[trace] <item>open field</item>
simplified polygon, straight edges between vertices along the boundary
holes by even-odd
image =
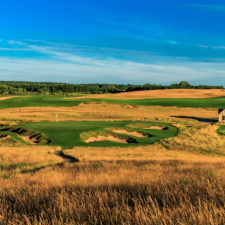
[[[0,118],[1,124],[12,124],[28,122],[51,121],[56,121],[56,113],[58,116],[57,121],[92,121],[105,120],[109,121],[128,120],[154,120],[158,119],[162,121],[167,120],[176,120],[177,116],[181,122],[183,119],[184,121],[202,119],[204,122],[204,119],[213,120],[217,119],[217,109],[199,108],[191,108],[156,106],[135,106],[123,105],[104,103],[93,103],[95,102],[86,104],[82,103],[76,106],[72,107],[33,107],[6,109],[0,109]]]
[[[217,123],[217,105],[222,107],[225,102],[222,90],[192,90],[181,92],[173,90],[164,90],[160,91],[124,93],[113,95],[113,99],[108,95],[96,96],[97,100],[89,98],[67,99],[63,96],[33,96],[12,98],[0,101],[0,224],[54,225],[65,224],[161,224],[194,224],[198,225],[213,224],[225,224],[225,176],[225,140],[224,125]],[[181,98],[173,99],[179,93]]]
[[[38,146],[31,146],[33,147],[28,146],[25,146],[21,147],[0,147],[0,177],[4,179],[8,179],[11,177],[15,176],[17,174],[33,172],[49,166],[57,165],[61,163],[63,163],[63,159],[56,154],[59,150],[60,149],[56,147]]]
[[[225,91],[222,89],[206,89],[208,90],[202,89],[168,89],[164,90],[155,90],[137,91],[127,92],[115,94],[104,94],[88,95],[80,97],[82,98],[104,98],[123,99],[148,99],[169,98],[208,98],[225,97]],[[73,98],[66,98],[69,99],[74,99],[79,97],[75,97]]]
[[[67,149],[63,151],[65,155],[71,156],[83,162],[110,161],[108,162],[117,161],[136,161],[136,162],[140,161],[144,164],[150,164],[156,162],[167,162],[171,161],[190,162],[194,163],[203,162],[207,161],[210,158],[208,154],[202,154],[202,152],[184,151],[181,150],[179,151],[176,149],[168,151],[166,148],[159,144],[156,144],[151,146],[135,147],[129,147],[125,148],[117,147],[104,147],[106,148],[100,147],[80,147],[72,149]],[[210,157],[216,161],[220,162],[224,162],[224,157],[220,157],[220,155],[214,154]],[[225,156],[225,151],[223,151],[223,155]]]
[[[0,109],[24,107],[69,107],[78,105],[81,103],[100,102],[104,102],[114,104],[118,104],[136,106],[169,106],[184,107],[207,108],[225,108],[225,97],[213,98],[166,98],[144,99],[127,99],[105,98],[82,98],[68,99],[63,96],[30,96],[28,97],[18,97],[0,101]]]
[[[47,168],[33,174],[22,174],[8,180],[2,180],[0,188],[1,201],[0,210],[1,224],[41,224],[45,225],[50,224],[140,224],[198,224],[202,225],[209,224],[224,224],[225,213],[224,206],[224,197],[225,181],[224,179],[225,165],[223,160],[210,157],[204,159],[206,161],[192,161],[191,155],[188,161],[156,161],[144,162],[140,161],[100,162],[80,163],[52,169]]]

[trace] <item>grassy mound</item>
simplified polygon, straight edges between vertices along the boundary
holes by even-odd
[[[14,127],[5,127],[0,129],[0,134],[1,136],[8,135],[12,138],[16,139],[20,141],[25,142],[23,137],[29,137],[27,138],[35,144],[46,144],[50,143],[51,140],[46,137],[46,136],[39,132],[34,130],[28,129],[26,129],[22,127],[17,127],[18,126]]]

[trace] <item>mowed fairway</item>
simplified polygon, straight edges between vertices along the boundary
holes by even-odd
[[[225,97],[211,98],[171,98],[137,99],[133,99],[99,98],[66,98],[63,96],[28,96],[26,97],[18,97],[0,101],[0,109],[12,108],[25,107],[66,107],[75,106],[81,103],[98,102],[104,102],[114,104],[123,104],[135,106],[169,106],[184,107],[207,108],[225,108]]]

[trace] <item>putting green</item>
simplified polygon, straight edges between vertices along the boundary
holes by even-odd
[[[37,140],[37,143],[45,145],[60,146],[64,149],[71,148],[75,146],[97,146],[101,147],[116,146],[123,146],[125,147],[131,145],[131,146],[152,144],[162,139],[172,137],[178,135],[178,129],[170,124],[164,123],[154,122],[132,121],[75,121],[77,122],[69,121],[64,122],[45,122],[31,123],[15,127],[7,128],[2,128],[0,132],[4,130],[5,131],[15,133],[22,136],[29,136]],[[89,143],[85,142],[91,138],[98,138],[100,137],[112,137],[118,140],[121,140],[121,142],[110,140],[96,141],[92,141]],[[134,134],[137,132],[138,136]]]

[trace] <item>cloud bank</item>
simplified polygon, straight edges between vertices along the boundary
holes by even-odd
[[[44,42],[30,41],[18,41],[10,40],[5,48],[0,48],[0,52],[5,51],[31,52],[40,54],[45,57],[25,57],[26,53],[23,58],[15,57],[0,57],[0,80],[16,80],[39,81],[57,82],[80,83],[123,83],[142,84],[147,83],[168,84],[178,82],[182,80],[188,81],[194,84],[205,83],[217,85],[225,85],[225,63],[211,62],[198,62],[191,60],[177,59],[173,61],[169,61],[166,57],[160,56],[158,60],[146,62],[137,62],[127,59],[122,59],[110,57],[97,57],[85,54],[76,54],[76,46],[67,45]],[[223,46],[199,46],[199,48],[207,49],[212,48],[223,50]],[[172,45],[179,45],[173,42]],[[77,53],[80,53],[79,48]]]
[[[196,84],[206,80],[213,84],[219,85],[224,84],[225,70],[225,64],[211,63],[184,63],[179,65],[175,64],[160,65],[152,64],[136,63],[128,61],[111,60],[111,59],[99,61],[89,59],[84,64],[85,58],[77,57],[79,58],[74,57],[70,62],[62,62],[53,60],[21,59],[0,58],[0,74],[1,80],[15,80],[42,81],[61,82],[84,83],[132,83],[141,84],[149,82],[152,83],[156,83],[167,84],[173,82],[177,82],[181,80],[186,80]]]

